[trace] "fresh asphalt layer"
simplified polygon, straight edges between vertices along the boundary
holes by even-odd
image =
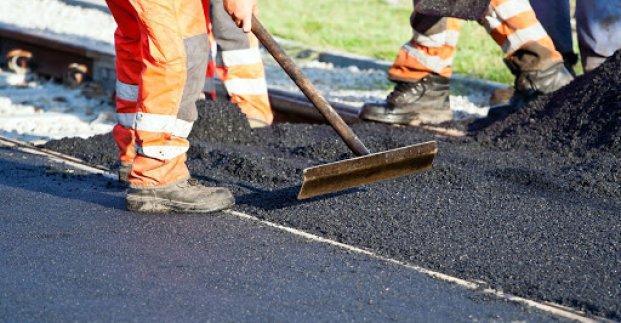
[[[123,188],[101,176],[75,171],[40,157],[2,146],[0,150],[0,288],[0,321],[138,321],[147,320],[170,321],[514,321],[555,321],[559,319],[541,312],[430,278],[409,268],[299,237],[261,224],[223,213],[205,216],[135,214],[124,210]]]

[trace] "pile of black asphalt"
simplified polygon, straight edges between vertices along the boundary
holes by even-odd
[[[354,157],[328,125],[277,124],[269,128],[251,130],[237,107],[225,102],[200,102],[201,116],[190,137],[192,147],[188,154],[188,164],[194,177],[207,184],[231,187],[237,196],[237,209],[270,221],[293,227],[394,258],[465,279],[488,282],[491,287],[527,298],[558,303],[615,320],[621,319],[621,152],[619,145],[621,130],[621,54],[617,54],[600,68],[551,95],[543,96],[522,110],[464,139],[449,139],[416,129],[372,123],[355,124],[353,129],[372,151],[376,152],[431,140],[438,140],[439,151],[432,171],[303,201],[296,199],[304,168]],[[116,151],[111,134],[85,139],[67,139],[48,143],[46,147],[99,164],[115,167]]]

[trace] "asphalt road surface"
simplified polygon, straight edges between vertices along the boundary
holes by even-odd
[[[0,312],[0,321],[218,321],[288,322],[293,321],[555,321],[560,320],[542,312],[433,279],[409,268],[306,239],[248,220],[222,213],[206,216],[134,214],[124,210],[123,188],[101,176],[74,171],[38,156],[23,153],[11,148],[0,147]]]

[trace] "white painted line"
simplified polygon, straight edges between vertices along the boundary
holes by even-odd
[[[579,322],[589,323],[602,322],[614,322],[606,319],[597,317],[593,318],[586,317],[584,312],[579,311],[560,305],[552,303],[542,303],[489,288],[482,288],[489,284],[483,283],[478,283],[462,279],[431,270],[394,259],[382,256],[371,251],[345,244],[318,236],[299,230],[263,220],[248,214],[232,210],[227,210],[223,212],[242,218],[257,222],[262,224],[309,240],[328,244],[352,252],[365,255],[390,263],[396,264],[413,270],[439,280],[455,284],[467,289],[472,290],[486,294],[505,300],[522,304],[561,317]]]
[[[486,288],[489,284],[482,282],[469,281],[394,259],[382,256],[374,252],[328,239],[296,229],[270,222],[242,212],[227,209],[224,213],[244,219],[252,221],[316,242],[328,244],[342,249],[371,257],[410,269],[441,281],[455,284],[469,290],[473,290],[482,293],[537,309],[556,316],[584,323],[609,322],[613,321],[599,317],[586,317],[585,313],[562,305],[549,302],[540,302],[509,294],[490,288]],[[13,147],[23,152],[46,156],[52,161],[69,165],[84,171],[102,175],[108,178],[117,180],[118,176],[103,166],[94,167],[73,157],[55,152],[41,150],[28,144],[0,137],[0,145]]]
[[[49,160],[58,163],[69,165],[74,168],[94,174],[101,175],[109,179],[118,180],[118,175],[110,172],[110,170],[102,166],[99,168],[94,167],[85,162],[71,156],[65,155],[60,153],[43,150],[25,143],[5,138],[0,136],[0,146],[12,147],[22,152],[43,156],[44,156]]]
[[[314,241],[328,244],[353,252],[369,256],[410,268],[438,279],[449,282],[471,289],[475,289],[480,288],[478,284],[454,277],[425,269],[421,267],[409,264],[393,259],[381,256],[371,251],[345,244],[332,240],[321,237],[296,229],[284,226],[257,218],[251,215],[232,210],[227,210],[223,212],[246,219],[258,222],[265,225]]]

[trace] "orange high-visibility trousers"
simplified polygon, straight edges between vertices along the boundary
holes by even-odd
[[[436,74],[446,77],[450,77],[452,72],[451,65],[453,60],[461,26],[461,20],[454,18],[446,18],[432,17],[413,13],[410,20],[413,31],[413,38],[401,47],[397,57],[389,70],[389,78],[394,81],[417,81],[431,74]],[[561,61],[563,56],[555,49],[551,39],[537,19],[533,10],[528,0],[492,0],[488,10],[480,22],[507,56],[509,57],[518,50],[536,43],[539,50],[547,51],[542,56],[553,61]]]
[[[208,1],[204,0],[206,5],[200,0],[106,0],[118,27],[115,36],[117,79],[117,109],[118,123],[112,133],[120,150],[119,158],[121,162],[134,163],[129,179],[132,186],[161,186],[187,179],[190,175],[185,162],[189,143],[187,138],[194,122],[198,116],[195,103],[203,89],[210,47],[207,31],[208,19]]]
[[[263,62],[261,56],[258,39],[251,33],[245,33],[235,25],[229,15],[225,12],[222,0],[211,0],[210,5],[212,41],[212,51],[217,54],[210,63],[205,86],[205,92],[215,98],[214,76],[217,76],[223,83],[233,103],[237,103],[241,110],[247,117],[270,125],[273,120],[273,113],[269,100]]]

